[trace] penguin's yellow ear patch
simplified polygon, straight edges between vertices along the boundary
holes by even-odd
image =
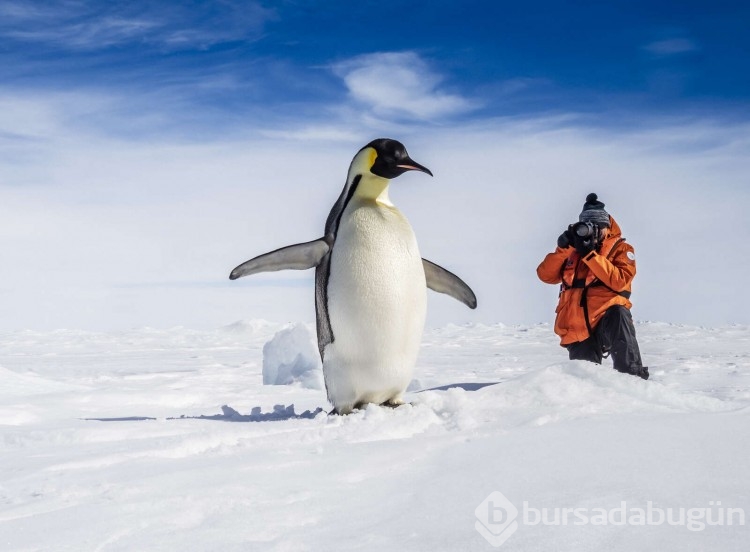
[[[369,148],[369,168],[372,168],[377,158],[377,151],[373,148]]]

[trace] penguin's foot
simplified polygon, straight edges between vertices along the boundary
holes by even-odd
[[[352,407],[346,407],[346,406],[339,408],[334,407],[328,414],[329,416],[338,415],[347,415],[359,410],[363,410],[366,409],[367,405],[372,403],[365,402],[355,403]],[[406,402],[399,398],[394,398],[380,404],[381,407],[393,408],[394,409],[405,404],[411,404]]]
[[[343,416],[348,415],[352,413],[357,409],[355,408],[344,408],[340,409],[334,408],[327,414],[330,416]]]
[[[391,399],[381,404],[381,406],[391,408],[397,408],[402,405],[407,404],[406,402],[399,398],[400,399]]]
[[[346,415],[350,414],[355,411],[364,408],[366,405],[366,403],[359,403],[353,406],[349,406],[335,407],[328,413],[329,416],[336,415]]]

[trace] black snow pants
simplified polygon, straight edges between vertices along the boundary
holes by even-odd
[[[635,329],[629,309],[622,306],[616,305],[608,309],[602,317],[590,337],[583,341],[570,344],[566,346],[571,360],[585,360],[601,364],[605,354],[610,353],[612,357],[614,368],[620,372],[636,375],[644,379],[649,379],[648,367],[643,367],[639,348],[636,338]]]

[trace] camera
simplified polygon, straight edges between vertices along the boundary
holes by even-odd
[[[590,222],[579,222],[574,224],[572,229],[577,236],[581,238],[589,238],[598,236],[598,226]]]
[[[599,226],[590,222],[579,222],[574,224],[573,224],[571,228],[573,236],[573,245],[580,253],[589,251],[599,249],[600,243]]]

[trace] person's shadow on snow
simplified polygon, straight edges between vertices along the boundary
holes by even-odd
[[[469,383],[457,383],[449,384],[437,387],[430,388],[417,391],[417,393],[429,391],[443,391],[455,388],[460,388],[467,392],[476,391],[485,387],[497,384],[501,382],[473,382]]]

